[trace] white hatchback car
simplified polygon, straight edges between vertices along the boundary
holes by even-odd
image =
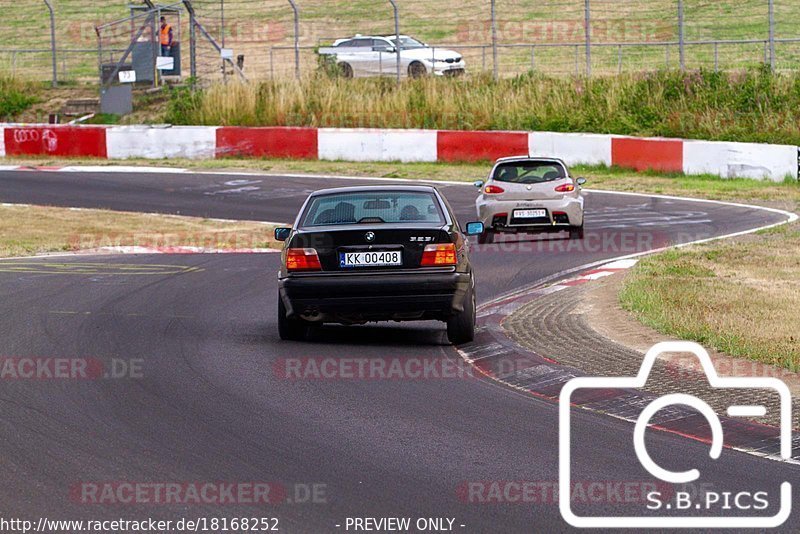
[[[523,156],[500,159],[496,162],[486,182],[479,180],[474,185],[482,190],[476,201],[479,220],[483,222],[486,230],[479,238],[479,243],[492,243],[497,233],[535,233],[568,231],[570,239],[584,239],[584,198],[580,187],[587,181],[583,178],[572,179],[565,163],[559,159]]]
[[[395,36],[370,36],[356,35],[355,37],[336,40],[331,47],[319,48],[320,56],[333,56],[340,73],[346,78],[370,76],[396,76],[397,60]],[[445,76],[455,76],[465,73],[466,64],[461,54],[452,50],[430,46],[406,35],[400,35],[400,59],[401,75],[416,78],[428,75]]]

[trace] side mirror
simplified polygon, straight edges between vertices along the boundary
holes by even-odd
[[[289,237],[291,233],[292,229],[287,227],[277,227],[274,231],[274,236],[276,240],[281,242],[286,241]]]
[[[477,180],[473,182],[473,184],[474,186],[479,189],[482,188],[485,182],[482,180]]]
[[[484,233],[485,228],[483,222],[471,222],[466,224],[466,235],[471,236],[480,235]]]
[[[582,186],[587,183],[587,182],[586,178],[580,177],[578,179],[577,177],[576,183],[580,186]]]

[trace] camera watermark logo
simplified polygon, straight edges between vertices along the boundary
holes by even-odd
[[[635,389],[644,387],[657,358],[661,353],[691,353],[697,357],[711,387],[715,389],[770,390],[778,394],[780,401],[780,456],[784,459],[791,458],[791,394],[785,383],[774,377],[719,377],[706,350],[698,344],[689,342],[665,342],[654,345],[647,353],[637,376],[633,377],[578,377],[567,382],[560,393],[559,404],[559,505],[562,517],[572,526],[580,528],[663,528],[665,518],[656,516],[622,517],[596,517],[578,516],[571,507],[571,401],[575,392],[580,390]],[[712,436],[709,454],[712,459],[719,459],[723,448],[723,430],[721,421],[709,405],[697,397],[686,394],[677,393],[659,397],[643,409],[635,424],[633,436],[635,454],[642,466],[654,477],[664,482],[675,484],[687,484],[699,480],[702,474],[696,469],[679,472],[669,471],[660,466],[650,457],[645,444],[645,434],[652,418],[660,410],[673,405],[687,406],[697,411],[708,421]],[[670,517],[670,526],[686,528],[770,528],[784,524],[791,512],[791,484],[783,481],[780,487],[780,509],[774,516],[724,516]],[[765,406],[731,406],[726,410],[729,417],[760,417],[766,414]],[[702,509],[703,505],[699,503],[691,506],[676,506],[677,510]],[[705,509],[710,510],[716,501],[707,497]],[[755,495],[762,502],[765,498],[762,491]],[[661,507],[648,507],[649,511],[658,511]],[[758,510],[764,507],[751,507]]]

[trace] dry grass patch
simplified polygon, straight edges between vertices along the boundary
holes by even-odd
[[[800,225],[795,224],[766,231],[734,242],[707,244],[644,259],[629,275],[620,296],[623,306],[644,323],[668,335],[699,342],[731,355],[748,358],[800,372],[800,337],[794,316],[800,307]]]
[[[255,222],[224,222],[191,217],[142,214],[87,209],[83,210],[34,206],[0,206],[0,257],[24,256],[42,253],[72,251],[108,246],[195,246],[224,249],[276,247],[271,226]]]

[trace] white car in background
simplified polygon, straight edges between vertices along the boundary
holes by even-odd
[[[481,190],[476,203],[479,220],[483,222],[485,230],[479,238],[479,243],[493,243],[497,234],[544,233],[569,232],[569,239],[584,239],[584,198],[581,187],[587,182],[584,178],[573,178],[564,162],[560,159],[522,156],[498,159],[486,181],[478,180],[473,184]]]
[[[388,75],[395,76],[397,58],[395,36],[371,36],[357,35],[351,38],[336,40],[331,47],[320,48],[319,55],[334,57],[340,74],[346,78]],[[416,78],[428,75],[453,76],[464,74],[466,67],[464,59],[460,53],[443,48],[429,46],[409,36],[400,35],[400,59],[401,75]]]

